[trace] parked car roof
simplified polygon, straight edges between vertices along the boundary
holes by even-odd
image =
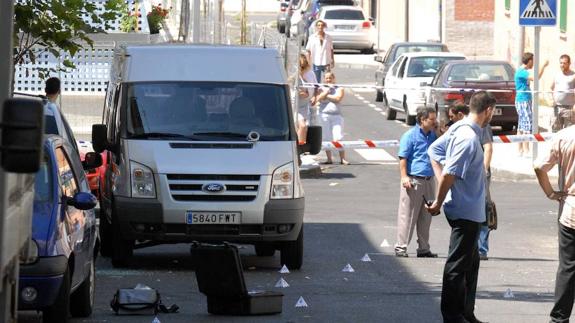
[[[404,53],[400,56],[413,57],[427,57],[431,56],[444,57],[465,57],[465,55],[460,53],[448,52],[407,52],[409,53]]]

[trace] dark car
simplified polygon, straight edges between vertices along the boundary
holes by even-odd
[[[497,90],[490,93],[496,98],[497,102],[491,124],[493,126],[501,126],[504,131],[512,130],[517,123],[518,118],[515,106],[515,97],[514,68],[508,62],[492,60],[477,60],[473,61],[454,61],[446,62],[440,69],[430,84],[426,94],[426,106],[435,108],[438,112],[438,118],[441,123],[447,122],[447,108],[457,100],[461,100],[468,104],[473,92],[477,90]]]
[[[441,43],[425,42],[399,42],[391,45],[383,57],[379,55],[374,56],[374,60],[381,63],[378,67],[375,73],[375,85],[383,87],[385,82],[385,78],[390,67],[401,54],[411,52],[449,52],[449,51],[446,45]],[[380,89],[376,89],[376,102],[383,102],[383,91]]]
[[[19,309],[43,311],[43,322],[67,322],[70,314],[77,317],[86,317],[91,314],[94,302],[95,276],[95,259],[97,252],[97,228],[95,214],[93,210],[97,202],[96,197],[91,194],[82,165],[77,152],[68,141],[59,136],[47,135],[44,141],[44,155],[40,169],[35,178],[35,192],[33,210],[32,235],[35,255],[25,263],[21,263],[19,281]],[[85,166],[93,167],[99,165],[97,161],[98,154],[90,153],[86,156]]]
[[[287,15],[289,10],[288,9],[290,5],[291,0],[280,0],[280,9],[277,16],[277,28],[279,32],[280,33],[284,33],[286,29],[286,25]]]

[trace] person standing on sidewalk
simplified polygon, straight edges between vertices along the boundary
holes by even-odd
[[[535,172],[540,186],[548,198],[559,202],[558,240],[559,248],[559,264],[555,282],[555,303],[550,314],[551,322],[569,322],[575,298],[575,181],[575,126],[570,126],[557,132],[552,141],[551,150],[534,162]],[[549,180],[548,173],[556,165],[558,165],[558,184],[559,190],[554,190]]]
[[[439,214],[442,204],[449,224],[452,228],[450,238],[449,251],[444,269],[441,300],[441,311],[445,323],[454,322],[481,322],[475,317],[474,312],[479,263],[478,241],[481,224],[486,221],[485,198],[486,177],[484,165],[484,155],[480,140],[483,128],[488,125],[492,117],[496,101],[490,94],[483,90],[474,94],[470,101],[470,112],[469,116],[451,126],[445,135],[447,140],[446,149],[440,147],[443,143],[439,140],[432,144],[428,151],[431,159],[435,161],[445,160],[439,183],[439,187],[435,201],[425,208],[433,215]]]
[[[310,109],[315,103],[315,89],[312,87],[307,86],[298,88],[298,95],[297,130],[298,140],[299,144],[305,144],[306,140],[308,123],[310,120],[311,113]],[[299,59],[299,76],[301,83],[310,83],[315,84],[317,81],[305,54],[300,54]]]
[[[531,134],[533,126],[532,95],[530,86],[530,82],[534,81],[534,77],[530,75],[529,70],[533,68],[533,53],[527,52],[522,55],[522,65],[517,70],[514,78],[516,90],[516,96],[515,103],[518,115],[518,119],[517,134]],[[518,145],[520,157],[529,157],[529,142],[520,142]],[[540,70],[539,77],[541,77],[549,63],[547,59]]]
[[[325,31],[327,24],[322,20],[319,19],[315,21],[316,30],[315,34],[311,35],[306,46],[306,49],[308,61],[312,63],[314,73],[318,82],[322,83],[322,72],[331,71],[334,67],[334,54],[332,38]]]
[[[553,133],[559,130],[574,124],[575,122],[575,116],[573,112],[573,108],[575,104],[575,72],[570,69],[570,56],[564,54],[560,56],[560,61],[559,63],[561,71],[555,75],[554,81],[551,87],[552,92],[553,90],[554,110],[555,119],[552,127]]]
[[[343,137],[344,119],[339,104],[344,96],[344,89],[335,85],[335,76],[332,71],[325,74],[325,80],[326,84],[332,84],[329,86],[325,86],[319,90],[316,98],[316,102],[319,106],[319,113],[322,130],[322,141],[340,141]],[[348,165],[349,163],[345,158],[345,150],[339,150],[340,161],[342,165]],[[332,153],[330,150],[325,150],[327,159],[325,164],[333,164]]]
[[[45,85],[45,95],[47,99],[47,104],[50,104],[56,107],[58,107],[57,102],[57,100],[61,92],[61,82],[59,78],[55,77],[51,77],[46,80]]]
[[[417,230],[418,244],[417,257],[425,257],[436,258],[437,254],[430,252],[429,235],[431,220],[431,216],[424,207],[424,197],[430,198],[435,195],[433,176],[433,171],[427,151],[429,147],[437,138],[435,131],[436,125],[436,113],[434,108],[418,108],[416,118],[417,124],[401,136],[399,151],[401,184],[397,221],[397,241],[395,245],[395,256],[400,257],[408,257],[407,248],[415,229]]]

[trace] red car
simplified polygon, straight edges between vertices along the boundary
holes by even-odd
[[[492,126],[501,126],[502,130],[509,131],[517,125],[518,117],[515,107],[515,87],[514,78],[515,70],[510,64],[504,61],[488,60],[460,60],[456,61],[449,61],[442,65],[426,91],[426,106],[435,108],[438,113],[438,118],[442,126],[447,120],[447,108],[457,100],[463,100],[467,105],[474,91],[487,90],[495,90],[490,92],[497,100],[496,106],[491,123]]]
[[[105,168],[107,164],[107,155],[105,151],[101,153],[102,160],[102,164],[100,167],[86,170],[86,177],[88,181],[91,191],[99,200],[100,196],[100,186],[104,183],[105,179]],[[85,155],[88,152],[93,152],[92,144],[87,141],[78,140],[77,142],[81,161],[84,161]]]

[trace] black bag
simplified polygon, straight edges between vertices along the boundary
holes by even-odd
[[[487,201],[486,204],[486,220],[489,230],[496,230],[497,228],[498,223],[497,218],[497,212],[495,203],[492,201]]]
[[[159,292],[157,290],[150,288],[126,288],[122,289],[118,289],[115,294],[110,305],[114,312],[118,315],[155,315],[160,311],[164,313],[176,313],[179,309],[178,305],[172,304],[169,308],[162,304]]]
[[[245,282],[241,262],[237,248],[226,243],[219,245],[213,245],[194,243],[191,248],[191,256],[196,267],[195,273],[200,292],[207,296],[208,313],[219,315],[255,315],[276,314],[282,312],[282,303],[283,293],[271,291],[248,291]]]

